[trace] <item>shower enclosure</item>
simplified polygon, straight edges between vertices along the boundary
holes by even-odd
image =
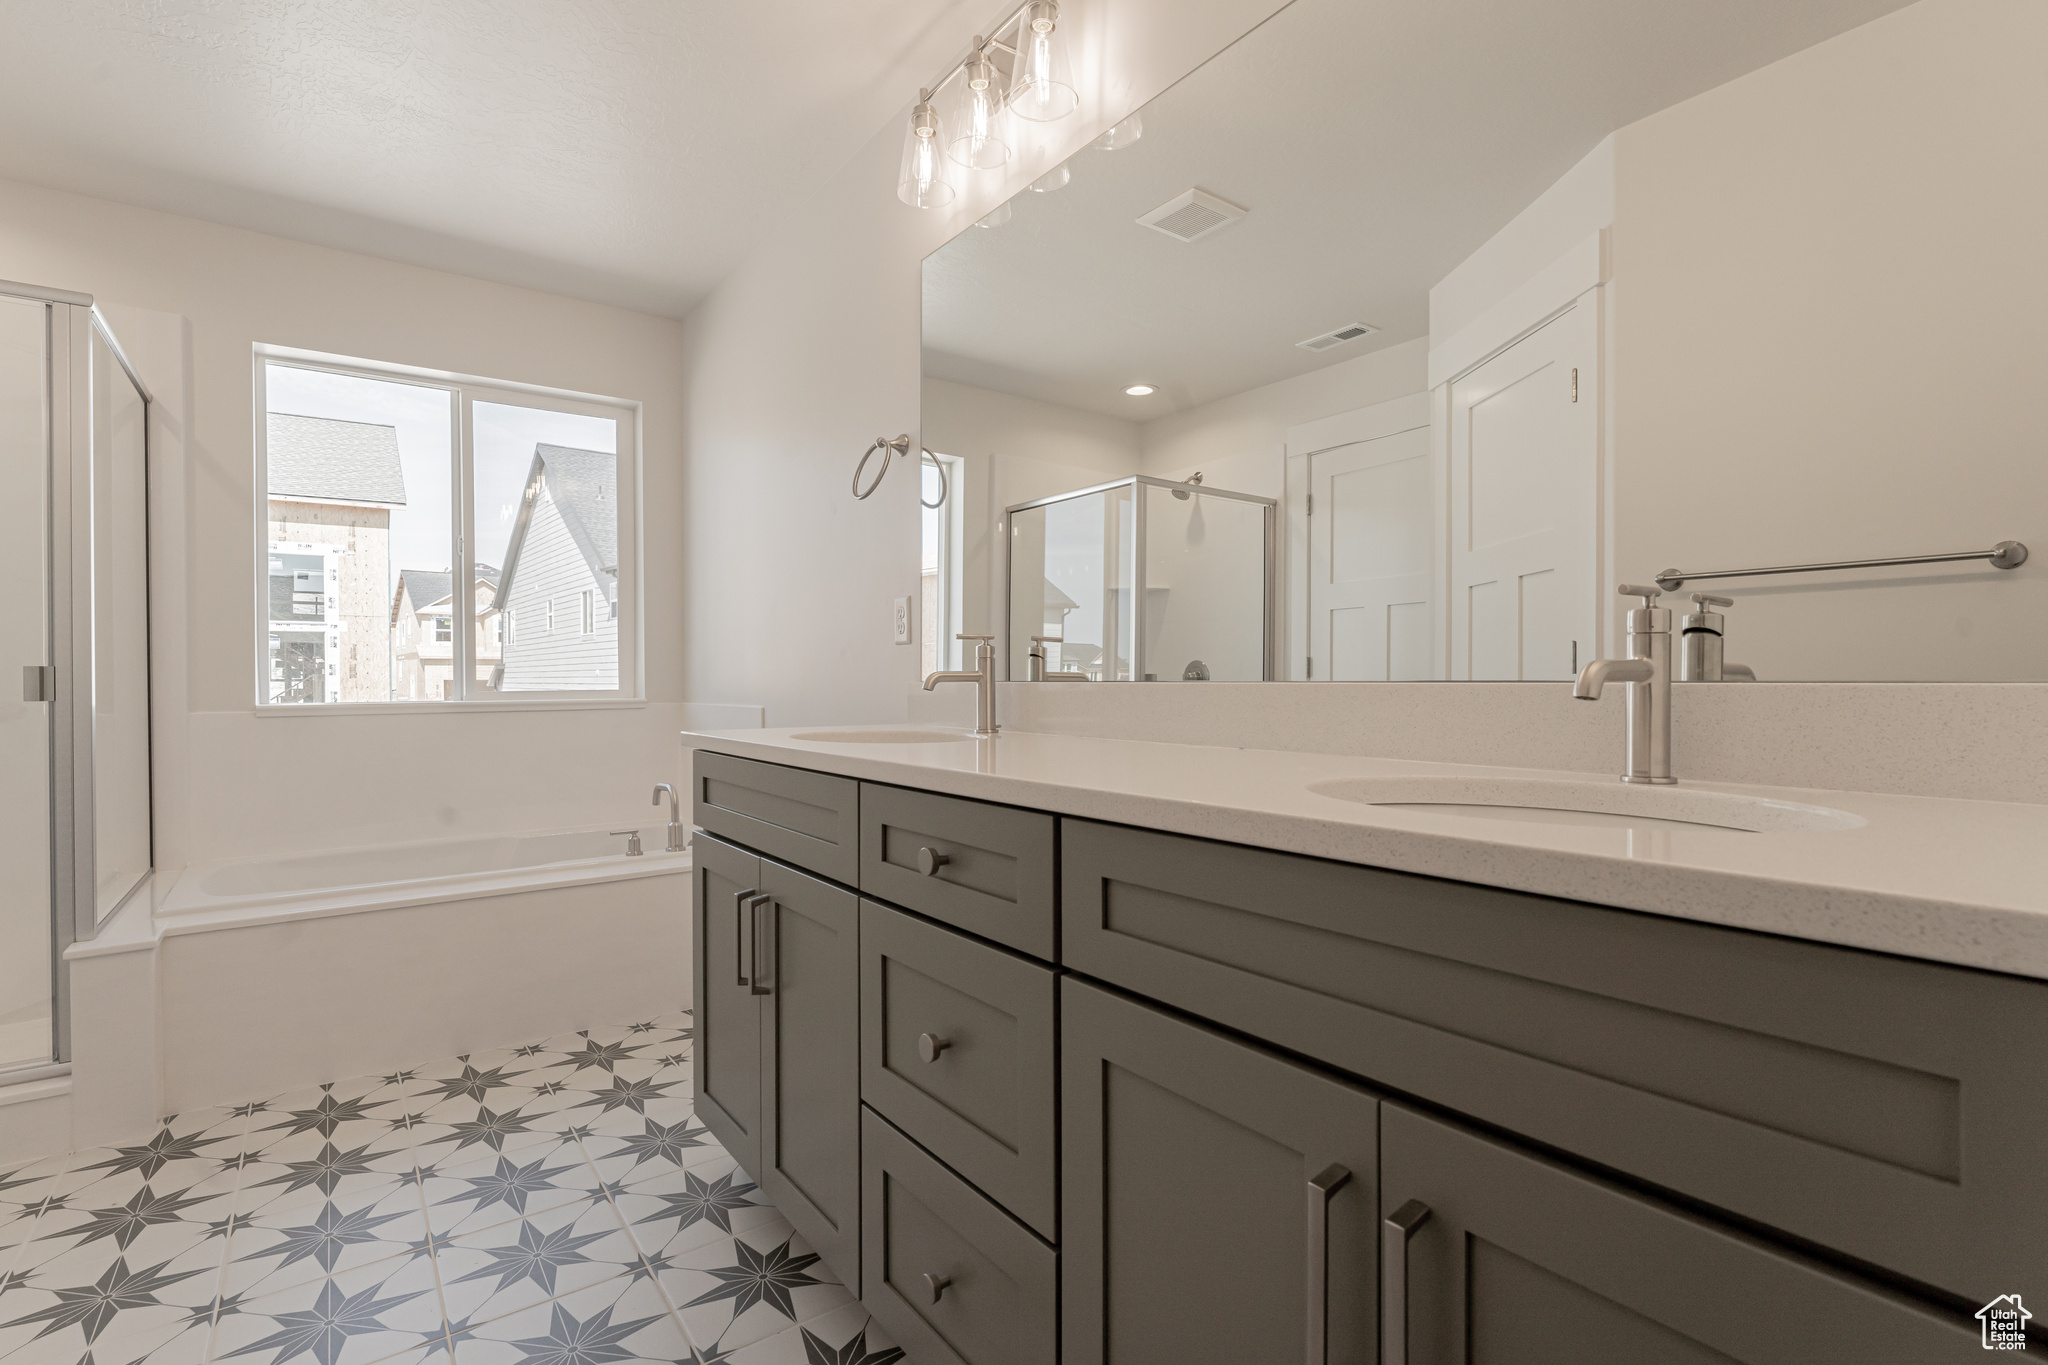
[[[89,296],[0,281],[0,565],[12,590],[0,598],[0,880],[0,1085],[60,1071],[69,1051],[65,949],[96,931],[147,879],[152,866],[150,805],[146,452],[148,395]]]
[[[1277,665],[1278,532],[1276,500],[1194,484],[1136,476],[1008,507],[1003,533],[1008,553],[1008,652],[1010,681],[1025,681],[1032,639],[1044,639],[1048,670],[1082,671],[1096,681],[1250,681],[1272,679]]]

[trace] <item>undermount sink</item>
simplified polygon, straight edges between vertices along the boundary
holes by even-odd
[[[1336,779],[1310,784],[1309,791],[1322,796],[1378,807],[1493,821],[1612,828],[1677,827],[1751,833],[1817,832],[1857,828],[1867,823],[1861,816],[1830,808],[1730,792],[1675,786],[1645,786],[1568,779],[1420,776],[1410,777]]]
[[[928,730],[878,730],[831,730],[793,734],[791,738],[799,741],[829,743],[884,743],[907,744],[946,743],[966,741],[974,737],[968,734],[956,731]]]

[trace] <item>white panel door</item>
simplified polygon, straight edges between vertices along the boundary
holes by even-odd
[[[1450,383],[1450,612],[1452,677],[1471,680],[1568,679],[1579,664],[1596,656],[1597,590],[1598,432],[1595,384],[1598,337],[1593,293],[1543,327]]]
[[[1416,395],[1323,421],[1290,436],[1290,450],[1307,441],[1328,442],[1308,454],[1308,637],[1313,679],[1338,681],[1421,680],[1431,677],[1429,581],[1434,525],[1427,395]]]

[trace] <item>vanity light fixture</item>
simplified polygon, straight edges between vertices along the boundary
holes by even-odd
[[[1113,151],[1131,145],[1143,137],[1143,122],[1140,113],[1134,112],[1104,132],[1090,144],[1092,148],[1105,151]]]
[[[1129,386],[1123,391],[1127,396],[1138,397],[1151,396],[1157,390],[1152,385],[1140,383]]]
[[[1031,191],[1039,193],[1049,193],[1063,188],[1070,182],[1071,174],[1068,166],[1063,162],[1032,182],[1028,187]]]
[[[1055,0],[1032,0],[1025,8],[1018,36],[1017,53],[1010,89],[1010,105],[1019,118],[1047,122],[1063,118],[1078,108],[1079,98],[1074,87],[1063,38],[1058,31],[1059,6]]]
[[[913,207],[932,208],[949,205],[958,195],[946,165],[950,162],[972,169],[995,169],[1007,163],[1014,151],[1011,118],[1053,122],[1074,112],[1079,106],[1057,0],[1025,0],[986,36],[976,35],[971,52],[928,88],[921,89],[907,129],[899,177],[899,198]],[[1031,188],[1042,193],[1065,186],[1070,175],[1063,165],[1032,183]],[[1133,140],[1142,127],[1134,115],[1104,137]],[[1106,145],[1126,145],[1122,139]]]
[[[948,154],[957,163],[975,169],[996,169],[1010,160],[1011,148],[1006,127],[1006,103],[1001,81],[985,39],[976,34],[973,51],[964,65],[952,118]]]
[[[911,113],[899,174],[898,197],[906,204],[920,208],[942,207],[953,200],[956,193],[947,176],[947,159],[943,151],[943,127],[929,89],[920,89],[918,102]]]

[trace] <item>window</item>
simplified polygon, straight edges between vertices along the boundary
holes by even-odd
[[[257,348],[259,478],[268,495],[259,543],[264,583],[258,625],[263,665],[257,698],[266,705],[491,700],[502,695],[562,699],[636,696],[638,635],[617,629],[619,596],[637,593],[637,403]],[[556,601],[581,609],[581,631],[555,631]],[[516,629],[521,607],[534,614],[527,633]]]

